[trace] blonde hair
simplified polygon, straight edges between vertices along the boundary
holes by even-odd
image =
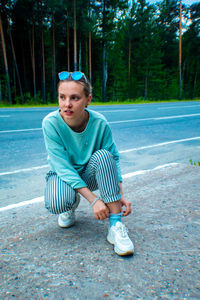
[[[83,86],[83,90],[85,94],[86,97],[89,97],[90,94],[92,94],[92,87],[89,81],[82,78],[79,80],[74,80],[70,78],[66,78],[68,79],[60,80],[58,83],[57,88],[57,92],[59,88],[61,83],[66,82],[68,82],[73,81]]]

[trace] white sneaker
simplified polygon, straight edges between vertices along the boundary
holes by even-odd
[[[128,235],[126,226],[121,222],[117,222],[116,224],[110,227],[108,232],[107,239],[108,242],[114,245],[114,250],[117,254],[122,256],[127,255],[132,255],[134,252],[134,246]]]
[[[58,221],[58,225],[61,227],[67,228],[73,226],[75,222],[75,210],[78,206],[80,201],[80,196],[77,192],[75,202],[71,210],[68,211],[63,213],[59,214]]]

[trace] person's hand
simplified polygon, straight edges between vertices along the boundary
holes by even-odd
[[[108,208],[100,198],[93,206],[93,211],[95,218],[99,220],[103,220],[109,217],[109,210]]]
[[[129,202],[126,198],[122,197],[120,201],[122,208],[124,205],[126,209],[124,210],[123,211],[123,216],[126,216],[130,214],[131,212],[131,202]]]

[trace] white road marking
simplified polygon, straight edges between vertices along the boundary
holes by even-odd
[[[152,120],[157,121],[157,120],[174,119],[180,118],[193,117],[200,116],[200,113],[195,113],[197,114],[178,115],[162,117],[155,117],[151,118],[135,119],[130,120],[112,121],[107,123],[112,124],[125,123],[134,122],[147,121]],[[26,129],[10,130],[0,131],[0,133],[9,133],[20,132],[24,132],[33,131],[42,130],[42,128],[29,128],[31,129]]]
[[[34,204],[40,202],[42,202],[44,200],[44,196],[40,196],[42,197],[35,198],[31,200],[24,201],[14,204],[9,205],[5,207],[0,208],[0,212],[9,210],[11,209],[20,207],[25,206],[30,204]]]
[[[166,145],[171,144],[185,142],[196,140],[200,140],[200,137],[192,137],[194,138],[190,138],[177,140],[167,142],[156,144],[145,146],[123,150],[119,151],[119,154],[124,153],[126,153],[136,151],[143,150],[151,148],[161,147]],[[44,165],[38,166],[30,168],[15,170],[14,171],[4,172],[0,173],[0,176],[10,175],[22,172],[29,172],[40,169],[47,168],[48,166],[48,164],[46,164]]]
[[[5,207],[1,207],[0,209],[0,213],[1,212],[9,210],[20,207],[41,202],[44,201],[44,196],[40,196],[42,197],[33,198],[35,199],[20,202],[15,204],[11,204]],[[167,168],[172,167],[180,164],[176,163],[171,163],[169,164],[161,165],[156,167],[152,169],[138,171],[130,173],[128,173],[121,176],[124,178],[124,179],[140,175],[144,175],[144,174],[152,172],[159,169]]]
[[[139,119],[129,120],[113,121],[109,122],[109,124],[125,123],[132,122],[148,121],[151,120],[157,121],[158,120],[175,119],[180,118],[193,117],[200,116],[200,113],[198,113],[196,114],[179,115],[172,116],[160,117],[147,118]]]
[[[167,164],[155,167],[155,168],[147,170],[141,170],[129,173],[122,175],[122,178],[128,178],[136,176],[145,174],[151,172],[155,170],[161,169],[169,167],[171,167],[179,165],[178,163],[169,163],[171,164]]]
[[[137,111],[137,109],[122,109],[120,110],[97,110],[97,112],[101,113],[110,112],[108,113],[117,112],[126,112],[133,111]]]
[[[157,144],[146,146],[135,148],[119,151],[119,153],[125,153],[135,151],[142,150],[150,148],[160,147],[163,146],[176,143],[186,142],[194,140],[200,140],[200,137],[195,137],[191,138],[183,139],[171,141]]]
[[[11,130],[0,131],[0,133],[7,133],[22,132],[33,131],[42,130],[42,128],[32,128],[28,129],[25,129]]]
[[[200,107],[200,103],[199,105],[189,105],[185,106],[187,105],[182,106],[182,105],[178,106],[174,106],[172,107],[173,106],[169,107],[160,107],[156,108],[159,110],[172,109],[183,108],[187,108]]]
[[[48,166],[48,165],[49,164],[30,168],[15,170],[13,171],[0,173],[0,176],[9,175],[18,173],[23,172],[27,172],[40,169],[45,168],[49,167]]]

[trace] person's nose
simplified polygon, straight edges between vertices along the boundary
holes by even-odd
[[[67,97],[65,101],[65,107],[71,107],[72,105],[72,104],[69,97]]]

